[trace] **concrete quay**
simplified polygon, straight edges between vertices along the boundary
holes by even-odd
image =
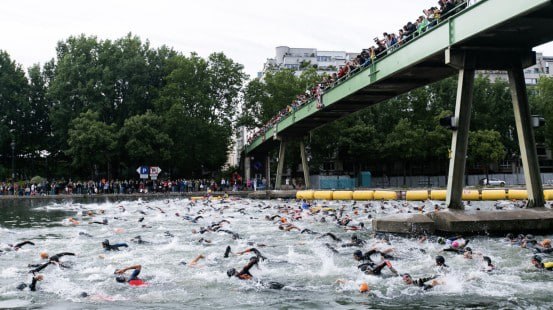
[[[528,232],[543,234],[549,234],[553,232],[553,210],[544,208],[536,208],[532,209],[528,209],[496,211],[473,211],[451,210],[430,213],[426,215],[420,214],[402,214],[385,216],[377,219],[373,219],[372,225],[375,232],[379,232],[405,234],[419,234],[423,233],[449,235],[459,234],[466,235],[491,234],[496,235],[509,233]]]

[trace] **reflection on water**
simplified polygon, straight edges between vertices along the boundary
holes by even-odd
[[[96,200],[53,201],[49,200],[0,200],[0,243],[5,251],[9,245],[25,240],[32,240],[36,246],[25,246],[18,251],[0,252],[0,308],[14,307],[93,308],[242,308],[382,308],[387,309],[408,308],[513,308],[526,309],[533,306],[552,308],[553,303],[548,294],[553,288],[552,273],[537,271],[530,263],[532,251],[509,245],[500,238],[486,237],[471,238],[470,245],[474,251],[490,256],[498,269],[491,273],[483,272],[481,259],[466,260],[462,255],[441,252],[443,246],[431,241],[420,244],[416,238],[390,236],[390,246],[371,237],[370,219],[389,213],[412,212],[423,203],[385,202],[358,203],[344,202],[320,202],[321,206],[339,210],[352,217],[352,226],[363,222],[369,230],[350,232],[335,224],[332,215],[288,212],[284,208],[298,209],[300,204],[294,201],[235,200],[206,202],[181,199],[110,201],[104,198]],[[365,275],[356,268],[358,263],[351,258],[355,247],[341,247],[354,233],[368,242],[362,249],[366,251],[375,246],[382,250],[393,247],[395,259],[390,262],[400,273],[408,272],[417,278],[442,273],[434,268],[434,256],[443,254],[450,270],[440,276],[445,283],[428,291],[403,284],[402,280],[385,269],[382,276]],[[44,280],[38,284],[39,292],[20,291],[15,288],[21,282],[30,283],[27,264],[41,264],[40,251],[46,251],[51,255],[62,252],[75,252],[77,256],[66,256],[62,260],[72,267],[67,269],[50,266],[43,270]],[[267,259],[251,270],[255,280],[247,281],[227,277],[226,270],[232,268],[239,269],[249,261],[250,254],[222,257],[228,244],[235,254],[255,245]],[[142,277],[150,284],[146,287],[132,287],[114,282],[113,270],[134,264],[143,264]],[[294,229],[287,232],[277,228],[285,220],[266,220],[273,215],[280,215],[300,229],[307,228],[320,234],[301,233]],[[103,252],[100,243],[104,240],[129,243],[129,247],[117,252]],[[227,219],[231,224],[223,223],[223,229],[238,234],[241,239],[233,239],[232,233],[221,231],[193,232]],[[275,280],[286,285],[282,290],[267,289],[262,283]],[[372,292],[365,294],[358,293],[358,285],[367,282]],[[468,208],[496,209],[493,203],[479,203]],[[338,242],[320,235],[330,231],[345,242]],[[190,261],[200,253],[206,257],[195,266],[190,266]],[[501,202],[501,209],[516,208],[510,202]],[[433,209],[433,203],[426,203],[425,210]],[[133,243],[139,235],[144,243]],[[326,244],[338,250],[334,254]],[[337,279],[345,280],[343,284],[336,284]],[[72,224],[69,217],[79,221]],[[85,291],[89,297],[80,297]],[[105,221],[108,225],[96,224]]]

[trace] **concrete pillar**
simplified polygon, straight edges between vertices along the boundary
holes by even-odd
[[[508,70],[510,88],[512,96],[515,119],[521,156],[528,195],[528,208],[537,207],[544,207],[545,204],[537,154],[531,119],[531,116],[526,89],[525,80],[522,67],[520,60],[515,60],[511,69]]]
[[[266,189],[268,190],[272,189],[271,186],[271,169],[270,165],[271,161],[270,162],[270,157],[268,154],[266,157],[266,175],[267,185],[266,183],[267,188]]]
[[[275,189],[279,190],[281,189],[283,172],[285,155],[286,147],[286,141],[283,139],[281,139],[280,144],[278,159],[276,176],[275,185]]]
[[[474,64],[474,59],[465,53],[462,60],[463,64],[459,71],[459,75],[456,104],[455,115],[458,121],[457,129],[453,131],[447,188],[446,201],[448,208],[455,209],[464,209],[462,198],[466,160],[468,145],[469,130],[475,73]]]
[[[244,176],[246,183],[251,179],[251,169],[250,158],[247,154],[244,159]]]
[[[307,189],[311,188],[310,181],[310,176],[309,169],[306,152],[305,150],[305,146],[303,141],[301,141],[300,144],[300,149],[302,164],[302,169],[304,174],[304,178],[306,189]]]

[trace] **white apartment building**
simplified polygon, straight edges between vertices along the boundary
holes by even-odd
[[[541,53],[536,53],[536,65],[530,67],[525,69],[524,72],[526,83],[528,85],[536,85],[540,77],[543,76],[553,77],[553,56],[545,56]],[[498,79],[508,81],[508,76],[506,71],[483,71],[482,74],[488,75],[491,81],[495,81]]]
[[[339,67],[346,64],[350,60],[354,58],[359,54],[355,53],[350,53],[343,51],[319,51],[315,48],[291,48],[287,46],[278,46],[276,49],[276,57],[267,59],[266,63],[264,64],[263,71],[258,73],[258,77],[261,78],[266,71],[270,70],[293,69],[298,77],[303,71],[310,67],[316,68],[319,74],[327,73],[330,74],[338,71]]]

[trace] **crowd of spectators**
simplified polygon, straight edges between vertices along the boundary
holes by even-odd
[[[317,108],[320,109],[324,108],[321,97],[324,92],[344,81],[348,79],[356,73],[372,64],[380,58],[400,48],[406,44],[411,40],[424,33],[449,17],[461,11],[479,0],[438,0],[438,7],[433,7],[423,10],[423,14],[418,17],[414,22],[409,22],[405,25],[396,33],[392,33],[384,32],[382,38],[374,37],[374,45],[361,51],[356,57],[339,68],[338,72],[330,75],[326,74],[321,77],[321,81],[301,94],[297,95],[295,99],[253,134],[248,140],[248,144],[275,126],[283,119],[304,105],[314,100],[317,100]]]
[[[104,180],[96,181],[42,181],[35,184],[29,181],[9,182],[11,181],[0,182],[0,196],[36,196],[59,195],[70,195],[74,194],[79,195],[116,194],[140,194],[163,193],[182,193],[214,191],[235,191],[247,189],[240,178],[231,178],[209,179],[181,179],[173,180],[169,179],[159,180],[114,180],[108,181]]]

